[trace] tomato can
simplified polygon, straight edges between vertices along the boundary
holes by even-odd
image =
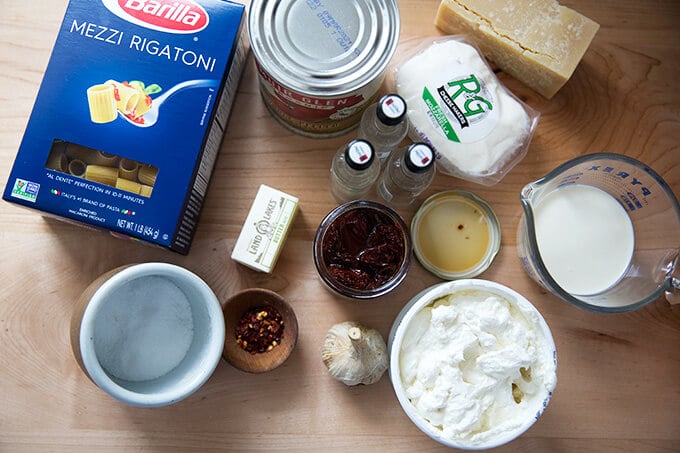
[[[249,12],[249,37],[257,68],[262,97],[269,110],[282,124],[298,134],[315,137],[330,137],[342,134],[358,125],[364,109],[376,99],[389,63],[396,49],[399,35],[399,13],[396,0],[252,0]]]

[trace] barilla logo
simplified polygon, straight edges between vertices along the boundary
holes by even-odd
[[[190,0],[102,0],[105,7],[114,14],[131,23],[154,30],[163,32],[185,34],[199,32],[208,26],[209,16],[204,8]]]

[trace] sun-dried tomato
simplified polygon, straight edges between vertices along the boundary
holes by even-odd
[[[380,287],[396,274],[405,255],[403,233],[391,218],[385,214],[370,208],[356,208],[338,217],[329,227],[323,242],[323,259],[331,275],[344,285],[358,290],[368,290]]]

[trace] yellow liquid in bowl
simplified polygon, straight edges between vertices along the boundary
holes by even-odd
[[[449,199],[435,204],[423,214],[418,227],[417,239],[421,254],[431,265],[445,272],[452,273],[462,272],[472,268],[483,260],[489,248],[491,237],[490,229],[485,215],[481,209],[473,204],[463,199]]]

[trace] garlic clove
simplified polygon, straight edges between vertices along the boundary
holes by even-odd
[[[377,330],[366,327],[357,322],[347,321],[332,326],[327,333],[324,342],[321,353],[323,362],[333,378],[340,381],[349,386],[361,384],[369,385],[378,381],[387,369],[389,364],[386,344],[383,338]]]

